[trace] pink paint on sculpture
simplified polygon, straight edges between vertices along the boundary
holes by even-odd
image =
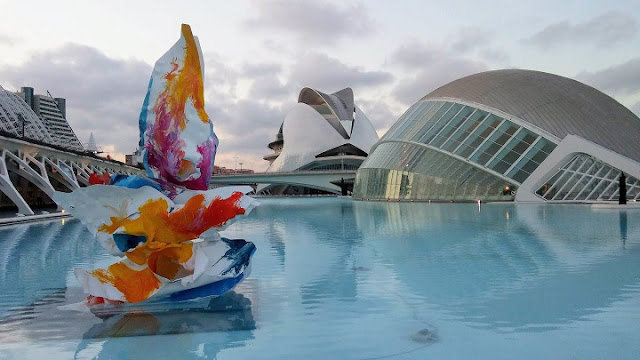
[[[196,190],[207,190],[211,176],[218,140],[213,131],[212,124],[204,108],[203,73],[199,44],[192,34],[188,25],[183,25],[181,37],[175,45],[156,62],[140,116],[141,139],[140,143],[144,164],[150,176],[156,179],[164,186],[176,185]]]

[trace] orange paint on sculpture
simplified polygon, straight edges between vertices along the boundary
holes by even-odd
[[[156,275],[172,280],[179,276],[185,275],[186,271],[183,266],[193,255],[193,240],[199,237],[201,233],[213,227],[219,227],[236,216],[245,213],[245,209],[238,204],[243,195],[241,192],[235,192],[225,200],[217,197],[207,205],[203,194],[194,195],[178,210],[170,212],[166,199],[151,199],[139,207],[139,216],[135,219],[124,217],[110,217],[111,223],[102,225],[98,230],[112,234],[120,229],[127,234],[146,237],[146,242],[125,253],[128,259],[139,266],[147,266],[139,271],[132,269],[122,262],[111,265],[107,270],[93,270],[92,275],[102,282],[111,284],[123,293],[128,302],[137,302],[147,299],[161,284]]]
[[[155,251],[149,255],[147,263],[148,267],[155,273],[163,277],[171,280],[175,279],[181,269],[185,271],[181,264],[185,263],[190,259],[193,254],[192,247],[192,243],[185,243],[187,244],[171,245],[163,249]]]
[[[121,227],[124,233],[136,236],[145,236],[148,244],[156,241],[167,244],[174,244],[198,238],[201,233],[213,227],[221,226],[234,217],[245,213],[245,209],[237,205],[243,195],[241,192],[236,192],[226,199],[214,198],[207,207],[204,194],[199,194],[194,196],[187,201],[182,208],[169,213],[167,201],[163,199],[151,199],[139,208],[140,215],[136,219],[111,217],[111,224],[104,224],[97,230],[112,234]]]
[[[105,270],[101,269],[95,270],[90,272],[96,279],[103,283],[110,283],[124,295],[127,302],[139,302],[148,298],[155,290],[159,289],[161,282],[148,267],[139,271],[132,269],[122,262],[118,262],[110,266]]]

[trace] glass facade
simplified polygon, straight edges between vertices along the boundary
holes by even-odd
[[[617,201],[619,197],[619,179],[621,171],[612,167],[593,157],[585,154],[576,154],[567,164],[561,168],[546,181],[544,185],[537,189],[536,194],[546,200],[557,201]],[[640,200],[640,180],[630,176],[626,176],[626,192],[628,200]]]
[[[398,199],[404,200],[465,201],[487,200],[498,201],[512,201],[515,195],[516,185],[460,160],[451,157],[439,151],[415,144],[403,142],[387,142],[381,144],[376,151],[380,150],[380,156],[374,157],[359,169],[354,186],[353,199],[367,200]]]
[[[416,103],[407,110],[381,140],[378,146],[360,168],[354,190],[354,198],[363,199],[471,200],[513,200],[516,189],[556,147],[556,143],[503,117],[474,107],[452,102],[427,100]]]

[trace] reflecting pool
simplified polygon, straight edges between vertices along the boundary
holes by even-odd
[[[90,313],[57,310],[58,306],[83,300],[84,296],[72,273],[74,267],[92,268],[113,262],[75,219],[0,228],[0,359],[44,358],[49,359],[146,359],[150,358],[287,359],[640,359],[640,210],[596,210],[583,205],[453,204],[354,202],[345,198],[260,199],[260,207],[224,232],[222,236],[251,240],[257,246],[251,275],[232,292],[213,300],[207,299],[172,308],[160,305],[100,318]]]

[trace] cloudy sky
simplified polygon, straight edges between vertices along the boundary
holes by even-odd
[[[9,91],[32,85],[38,94],[49,93],[67,99],[67,119],[83,143],[93,131],[97,144],[117,158],[135,150],[138,137],[137,120],[153,64],[180,36],[180,23],[190,24],[202,47],[205,63],[205,85],[206,107],[220,141],[216,164],[264,170],[268,162],[261,160],[288,110],[295,104],[299,90],[306,86],[330,93],[351,86],[357,102],[381,136],[411,104],[434,89],[460,77],[487,70],[507,68],[533,69],[573,78],[601,90],[640,115],[640,0],[595,1],[583,0],[482,0],[413,1],[405,0],[329,1],[249,0],[227,1],[148,1],[113,0],[106,2],[80,1],[0,0],[0,85]]]

